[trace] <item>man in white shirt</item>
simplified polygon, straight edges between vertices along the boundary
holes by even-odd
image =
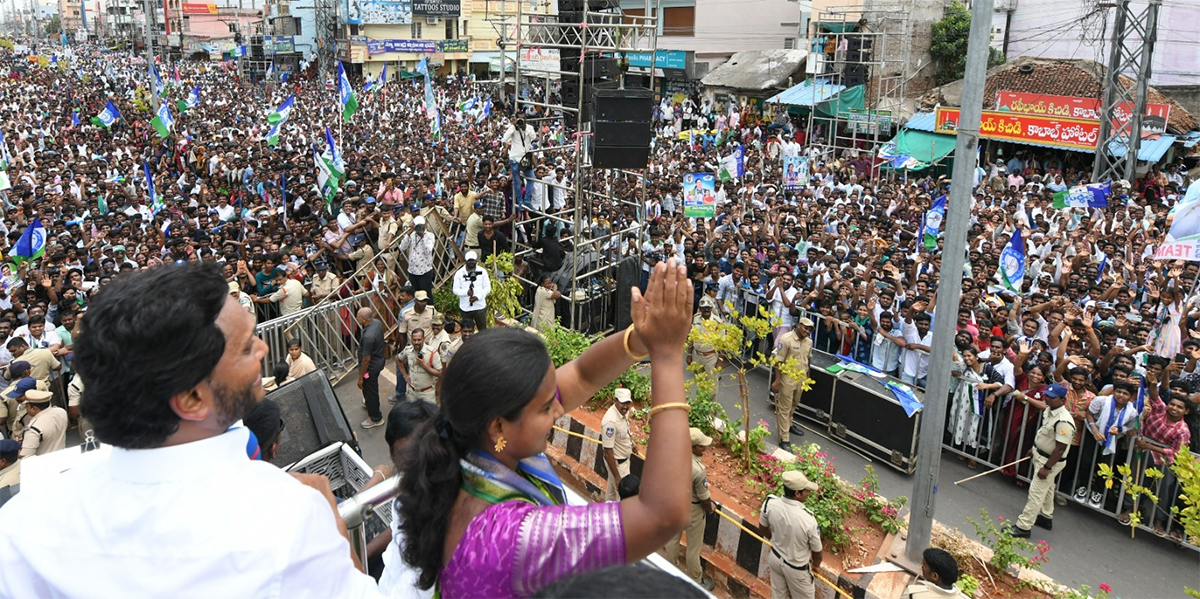
[[[456,271],[453,276],[452,287],[454,293],[460,298],[460,311],[464,319],[470,319],[476,324],[476,330],[484,330],[487,326],[486,309],[486,300],[491,288],[489,276],[486,269],[478,267],[476,251],[468,251],[465,256],[465,265]]]
[[[536,139],[536,135],[532,126],[527,125],[523,117],[517,117],[514,123],[510,123],[503,136],[501,141],[508,145],[508,154],[510,162],[510,172],[512,176],[514,202],[523,209],[527,210],[531,208],[531,198],[532,188],[526,181],[535,177],[532,158],[526,162],[526,167],[522,168],[522,160],[529,154]]]
[[[79,465],[36,486],[26,485],[0,512],[0,597],[166,596],[243,597],[277,596],[378,597],[376,585],[361,569],[350,548],[345,526],[335,515],[335,501],[324,476],[286,474],[274,466],[247,458],[248,451],[257,451],[244,427],[230,428],[263,399],[261,368],[269,348],[254,333],[254,321],[228,294],[228,284],[215,264],[196,263],[161,267],[117,278],[88,308],[87,333],[75,341],[75,366],[88,383],[81,409],[100,442],[113,446],[112,453]],[[127,320],[130,313],[140,315],[136,325]]]

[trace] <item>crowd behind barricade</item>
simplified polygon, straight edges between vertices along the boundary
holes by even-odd
[[[571,277],[555,279],[575,243],[594,242],[603,261],[642,256],[643,287],[660,261],[684,264],[695,289],[692,305],[706,319],[767,310],[776,324],[762,347],[781,351],[790,331],[811,332],[813,349],[844,356],[921,389],[926,385],[938,284],[962,285],[962,301],[951,309],[957,325],[952,383],[949,404],[945,443],[965,459],[999,465],[1033,451],[1040,412],[1061,393],[1075,427],[1058,484],[1067,497],[1127,517],[1136,509],[1157,532],[1179,534],[1167,521],[1175,496],[1169,466],[1180,448],[1200,444],[1200,301],[1196,301],[1197,264],[1152,259],[1188,182],[1181,165],[1155,168],[1135,182],[1115,182],[1106,207],[1056,209],[1052,194],[1087,181],[1091,166],[1077,158],[1025,150],[1003,160],[984,154],[977,169],[964,272],[941,273],[941,240],[924,234],[926,214],[950,186],[946,178],[886,173],[863,148],[826,148],[806,141],[823,134],[744,106],[691,98],[655,104],[657,127],[649,165],[642,175],[597,173],[585,184],[615,198],[643,197],[641,209],[602,199],[589,206],[583,232],[558,223],[574,206],[576,139],[554,118],[531,106],[514,115],[503,100],[463,76],[434,76],[434,98],[443,116],[440,136],[432,134],[419,82],[393,82],[374,93],[359,92],[360,112],[344,124],[335,96],[315,81],[315,64],[288,81],[245,82],[226,63],[159,65],[169,80],[163,101],[172,102],[198,89],[199,103],[176,115],[174,132],[162,139],[151,126],[146,63],[84,48],[48,69],[12,55],[1,56],[0,130],[5,135],[4,256],[11,257],[35,217],[45,229],[45,248],[37,260],[15,260],[1,269],[0,332],[6,339],[0,355],[9,384],[0,401],[6,435],[27,439],[34,418],[45,422],[22,455],[59,448],[70,419],[76,418],[83,381],[70,375],[75,327],[104,288],[123,273],[175,262],[220,262],[231,295],[260,323],[357,290],[353,272],[396,289],[402,347],[397,395],[428,399],[455,352],[446,353],[449,333],[485,328],[489,274],[476,266],[493,254],[521,246],[513,271],[539,286],[530,303],[538,326],[551,322]],[[1100,462],[1163,470],[1158,505],[1127,506],[1094,475]],[[714,173],[736,146],[744,153],[744,174],[716,183],[714,217],[686,216],[681,182],[689,173]],[[317,185],[313,145],[324,146],[326,127],[335,131],[347,174],[331,199]],[[1026,242],[1026,275],[1014,291],[1001,289],[1000,254],[1018,229]],[[434,276],[449,277],[464,322],[457,326],[426,310],[434,292]],[[432,273],[432,248],[446,242],[461,250],[467,266],[454,273]],[[268,144],[266,115],[293,95],[296,107],[282,124],[279,145]],[[804,154],[810,171],[800,186],[784,188],[782,159]],[[368,355],[362,366],[377,395],[363,427],[383,424],[377,398],[380,362]],[[124,115],[113,128],[90,124],[109,100]],[[1017,481],[1038,476],[1020,464],[1004,471]],[[288,364],[308,365],[299,345]],[[12,468],[7,444],[0,465]]]

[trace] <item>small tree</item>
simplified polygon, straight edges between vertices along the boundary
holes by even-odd
[[[746,375],[750,369],[765,365],[772,369],[778,368],[783,375],[799,382],[803,390],[810,390],[813,383],[807,372],[801,371],[798,363],[793,357],[783,361],[777,359],[773,353],[766,355],[754,348],[755,340],[766,338],[778,321],[764,308],[760,306],[758,314],[744,315],[733,309],[729,310],[730,322],[719,322],[713,319],[704,320],[702,326],[693,328],[689,335],[689,342],[710,346],[718,353],[719,357],[735,368],[739,389],[739,406],[742,412],[741,424],[744,428],[745,440],[741,445],[744,463],[747,472],[752,471],[754,467],[751,444],[752,436],[748,385]],[[694,370],[703,370],[700,365],[694,363],[690,368]]]
[[[45,30],[47,34],[56,34],[60,33],[61,29],[61,22],[59,16],[53,16],[45,23]]]
[[[946,7],[943,18],[939,21],[932,24],[932,32],[930,53],[936,64],[936,81],[940,85],[962,79],[964,75],[971,18],[971,13],[963,3],[956,1]],[[1004,54],[993,48],[989,48],[988,68],[1002,64],[1006,61]]]

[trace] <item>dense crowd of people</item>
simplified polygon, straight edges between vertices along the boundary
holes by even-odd
[[[583,368],[617,376],[595,358],[633,358],[628,334],[557,377],[552,366],[491,383],[512,397],[475,414],[470,376],[452,381],[451,373],[501,358],[478,353],[506,342],[540,365],[543,349],[531,339],[488,333],[465,345],[461,331],[487,328],[488,271],[475,266],[495,253],[516,251],[514,270],[531,288],[524,299],[538,329],[554,321],[570,294],[573,248],[587,244],[587,261],[641,260],[643,290],[675,275],[663,263],[685,265],[692,289],[691,308],[706,318],[767,311],[775,326],[762,345],[768,352],[811,337],[811,348],[850,359],[922,390],[927,377],[938,284],[962,285],[962,301],[948,310],[957,323],[952,382],[949,403],[945,442],[971,462],[1008,463],[1033,450],[1041,411],[1062,404],[1074,424],[1068,449],[1053,457],[1060,489],[1080,502],[1133,515],[1165,534],[1174,494],[1160,491],[1158,505],[1125,505],[1094,476],[1097,463],[1122,464],[1134,450],[1137,468],[1165,471],[1161,489],[1175,486],[1169,467],[1180,448],[1200,449],[1200,308],[1196,262],[1152,260],[1189,182],[1182,164],[1156,167],[1134,182],[1115,181],[1106,207],[1055,209],[1051,194],[1088,181],[1090,167],[1083,158],[1025,149],[1002,159],[985,152],[977,169],[964,272],[942,273],[941,241],[924,236],[925,215],[950,186],[946,177],[886,172],[864,147],[828,147],[812,142],[826,133],[791,122],[785,114],[698,97],[659,98],[650,163],[641,175],[594,171],[576,183],[575,154],[586,147],[556,116],[529,105],[514,113],[504,95],[457,74],[432,77],[442,130],[433,133],[420,81],[394,81],[370,93],[355,85],[362,108],[344,124],[336,95],[317,80],[315,65],[285,81],[248,81],[226,63],[159,64],[169,105],[196,92],[200,102],[175,115],[174,130],[164,139],[150,123],[153,90],[145,62],[80,45],[46,67],[14,54],[0,55],[4,172],[3,265],[0,269],[0,362],[10,383],[0,399],[1,434],[23,443],[0,445],[0,486],[20,455],[62,447],[60,437],[77,417],[87,375],[73,376],[74,338],[107,285],[163,263],[217,262],[232,299],[259,323],[356,290],[354,272],[395,292],[400,308],[396,399],[440,399],[443,408],[418,433],[422,446],[401,462],[426,474],[405,479],[395,533],[415,540],[402,554],[426,587],[449,568],[458,577],[442,593],[472,595],[471,557],[458,557],[446,534],[481,552],[508,533],[466,523],[490,508],[437,477],[475,459],[469,481],[481,492],[518,492],[532,499],[491,524],[508,526],[543,508],[547,519],[558,516],[555,490],[514,475],[537,455],[539,425],[508,436],[494,423],[557,415],[582,401],[599,377],[575,382]],[[604,565],[622,563],[658,548],[687,521],[673,493],[642,488],[648,505],[567,514],[572,518],[627,522],[624,533],[601,538]],[[716,185],[713,218],[688,216],[681,182],[688,173],[712,173],[739,146],[744,156],[744,174]],[[335,196],[323,198],[312,154],[324,148],[329,127],[347,168]],[[1019,230],[1026,247],[1026,275],[1015,292],[1001,288],[1000,253]],[[658,331],[679,342],[674,321],[637,326],[643,348],[655,355],[655,396],[667,344],[646,335]],[[458,324],[429,307],[437,275],[458,295]],[[17,244],[36,217],[45,229],[45,251],[35,259],[20,259]],[[379,361],[364,356],[361,376],[376,394],[365,427],[384,425],[378,398]],[[468,262],[458,273],[435,273],[433,251],[453,244]],[[782,158],[805,155],[810,169],[802,185],[784,188]],[[315,368],[297,343],[276,380],[296,377]],[[272,145],[266,116],[290,96],[296,104]],[[577,184],[604,195],[586,203],[582,230],[571,226]],[[147,440],[109,432],[117,447],[154,447],[175,432]],[[110,100],[122,116],[112,128],[90,123]],[[548,583],[572,565],[555,562],[529,580]],[[628,523],[665,513],[667,521],[634,534]],[[1019,464],[1004,470],[1009,477],[1048,478]],[[548,91],[532,86],[511,92],[541,98]],[[26,448],[32,419],[44,423]],[[664,395],[675,395],[674,378],[663,379]],[[174,407],[180,418],[210,419]],[[432,489],[439,495],[432,508],[422,495]]]

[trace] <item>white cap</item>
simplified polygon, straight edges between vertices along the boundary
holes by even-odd
[[[477,260],[477,256],[476,252],[472,250],[465,253],[465,261]]]
[[[418,216],[413,219],[414,226],[422,226],[426,224],[426,219],[422,216]]]
[[[632,400],[631,393],[630,389],[624,388],[618,388],[614,390],[614,396],[615,400],[621,403],[630,403]]]

